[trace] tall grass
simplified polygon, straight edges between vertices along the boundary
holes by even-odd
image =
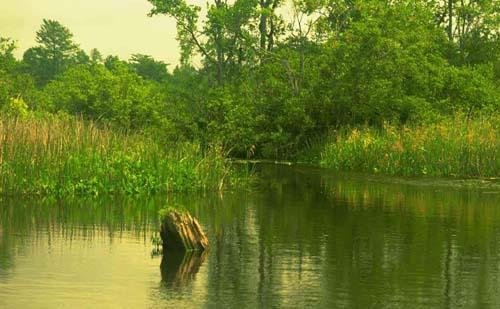
[[[338,170],[370,172],[377,172],[396,175],[420,175],[470,177],[500,177],[500,162],[497,158],[500,154],[500,115],[491,116],[484,116],[471,120],[462,115],[443,119],[431,124],[399,127],[387,124],[380,129],[365,127],[359,128],[343,129],[330,135],[321,152],[320,165]]]
[[[239,180],[234,171],[219,149],[212,149],[203,155],[199,146],[191,143],[177,144],[170,147],[160,145],[153,138],[143,135],[133,135],[117,132],[108,128],[100,128],[93,123],[73,118],[53,117],[19,119],[0,117],[0,194],[6,195],[21,194],[93,195],[108,194],[136,194],[174,191],[215,190],[221,189],[226,184],[234,183]]]

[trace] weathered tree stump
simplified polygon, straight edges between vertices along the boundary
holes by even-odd
[[[208,248],[208,240],[196,219],[191,216],[187,211],[181,211],[173,209],[168,209],[162,214],[160,234],[162,240],[164,252],[169,249],[175,249],[187,251],[198,250],[202,251]]]

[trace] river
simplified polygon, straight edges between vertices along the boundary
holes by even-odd
[[[316,308],[447,308],[500,307],[500,185],[481,182],[477,184],[452,180],[404,179],[337,173],[314,167],[264,164],[257,166],[258,181],[253,188],[214,194],[187,194],[148,198],[39,199],[7,198],[0,199],[0,308],[43,308],[66,307],[108,308],[113,307],[139,308],[190,307],[245,308],[265,307]],[[210,249],[206,254],[182,256],[169,252],[162,256],[155,255],[151,238],[158,230],[158,210],[165,205],[182,205],[198,218],[210,240]]]

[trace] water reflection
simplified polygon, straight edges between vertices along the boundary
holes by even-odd
[[[168,251],[163,254],[160,266],[162,280],[168,288],[176,290],[182,290],[182,288],[188,285],[195,277],[198,272],[200,267],[208,257],[208,252],[206,251],[174,252]]]
[[[500,190],[493,188],[475,190],[437,185],[416,186],[417,180],[410,182],[349,175],[341,176],[319,169],[276,166],[260,166],[261,183],[255,190],[213,195],[180,195],[146,200],[28,201],[4,201],[0,206],[0,305],[23,308],[22,297],[34,289],[26,283],[39,278],[38,293],[27,298],[43,307],[55,306],[54,299],[66,299],[78,306],[78,296],[87,295],[86,301],[104,305],[148,307],[360,307],[500,307]],[[158,230],[158,209],[167,204],[182,204],[197,217],[209,236],[211,245],[210,252],[202,256],[180,256],[167,252],[163,260],[150,258],[151,249],[150,236]],[[88,297],[90,286],[97,289]]]

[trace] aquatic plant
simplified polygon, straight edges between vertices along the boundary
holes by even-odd
[[[499,115],[484,116],[469,120],[464,114],[456,116],[442,119],[433,123],[414,126],[397,126],[387,123],[381,128],[363,127],[342,129],[332,133],[322,147],[320,159],[320,165],[337,170],[370,172],[399,175],[420,175],[470,177],[491,177],[500,176],[500,162],[497,158],[500,154],[500,119]]]
[[[211,190],[222,190],[226,185],[241,182],[246,175],[237,176],[230,163],[218,148],[213,147],[203,152],[197,143],[161,144],[152,137],[144,134],[131,134],[117,131],[95,123],[66,116],[46,116],[40,117],[32,116],[25,118],[0,117],[0,194],[66,195],[141,194],[178,191]]]

